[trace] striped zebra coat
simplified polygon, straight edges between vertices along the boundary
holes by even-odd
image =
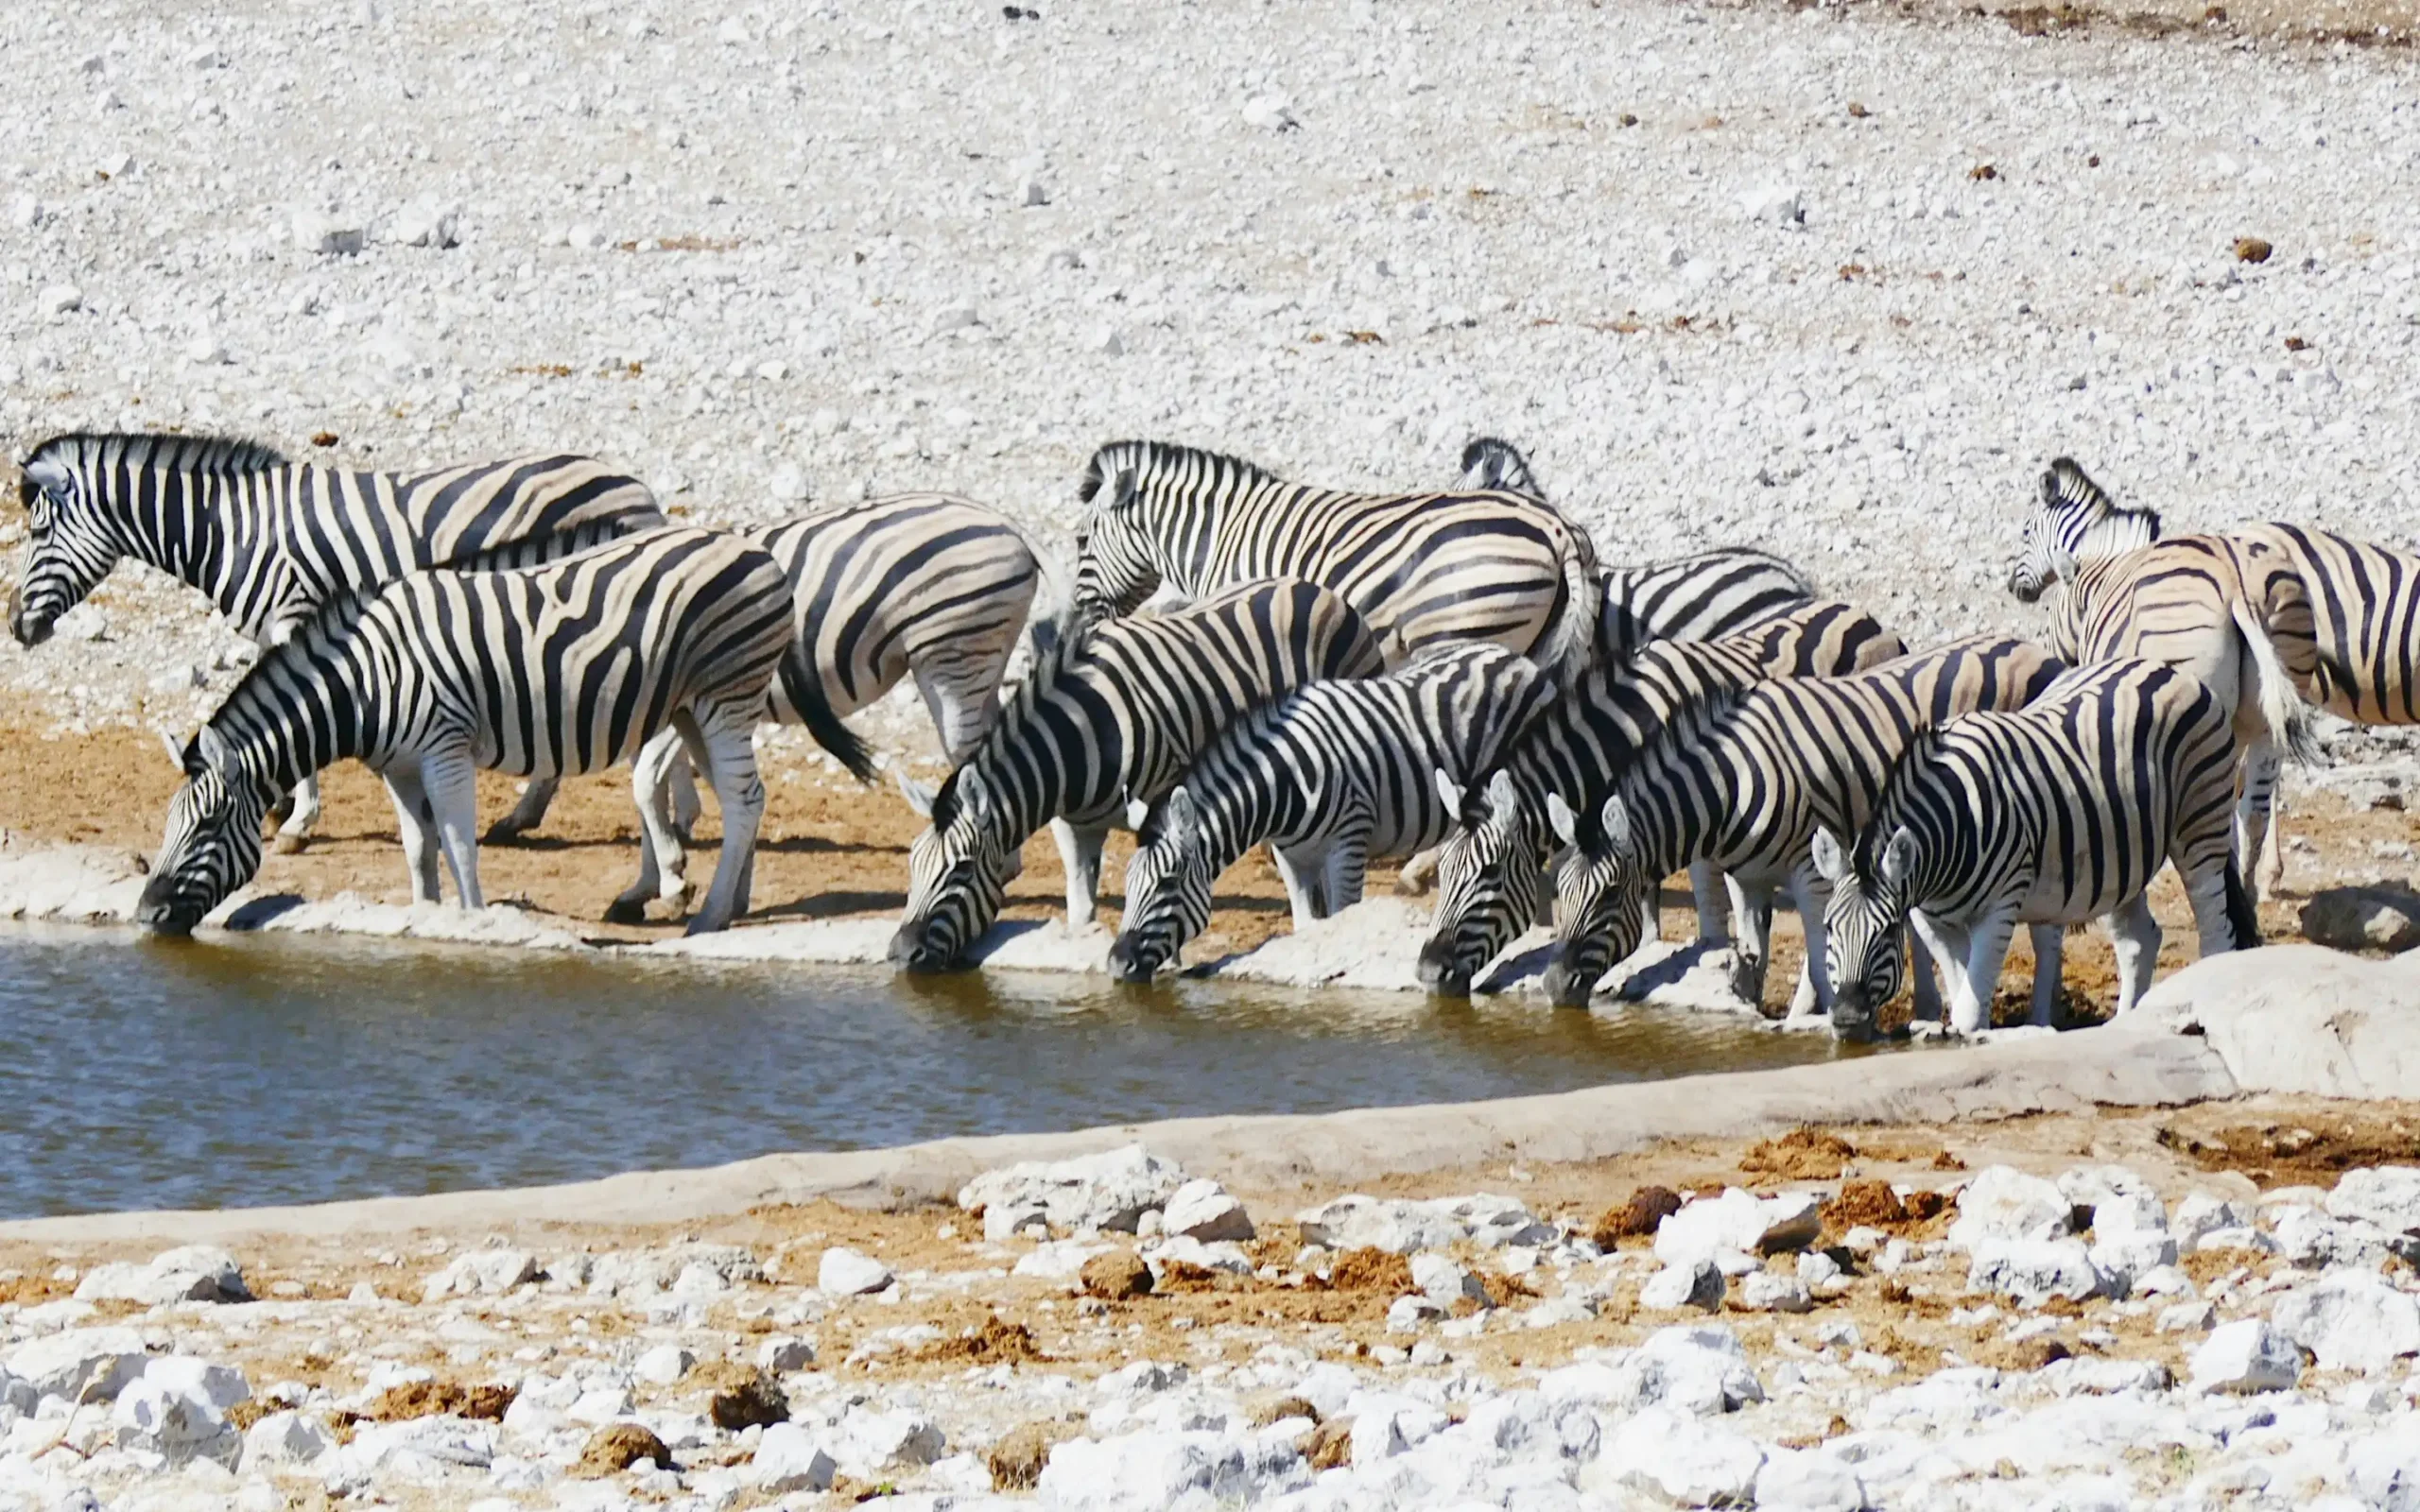
[[[1583,1005],[1599,978],[1640,944],[1640,905],[1672,871],[1703,862],[1728,873],[1739,929],[1733,987],[1748,1003],[1761,1003],[1773,894],[1791,886],[1806,933],[1815,1009],[1827,1010],[1833,995],[1823,960],[1821,882],[1806,868],[1809,847],[1819,826],[1852,832],[1862,826],[1900,753],[1919,729],[1977,709],[2020,708],[2043,693],[2065,668],[2051,654],[2026,642],[1980,637],[1956,642],[1847,677],[1773,679],[1701,696],[1668,716],[1594,811],[1560,801],[1552,814],[1559,833],[1573,850],[1557,878],[1560,924],[1545,984],[1556,1004]]]
[[[743,540],[700,529],[668,529],[616,541],[537,568],[418,571],[378,588],[337,594],[251,667],[178,759],[188,780],[172,803],[161,853],[142,895],[140,919],[153,929],[183,933],[256,871],[261,856],[260,822],[276,794],[334,761],[356,757],[385,778],[398,818],[416,901],[436,901],[441,849],[464,908],[483,906],[476,868],[474,777],[479,767],[540,777],[589,772],[667,747],[650,736],[673,729],[711,781],[722,807],[724,840],[714,884],[691,932],[722,928],[747,902],[753,840],[764,799],[751,738],[789,631],[789,596],[778,564]],[[656,778],[641,759],[634,780],[647,830],[637,897],[657,892],[656,868],[680,863],[668,818],[646,802]]]
[[[1407,856],[1443,841],[1458,817],[1457,787],[1493,765],[1506,741],[1540,711],[1555,690],[1530,662],[1494,645],[1443,645],[1426,648],[1385,678],[1316,683],[1247,713],[1211,742],[1169,792],[1134,824],[1142,839],[1125,872],[1125,909],[1109,965],[1122,980],[1147,981],[1208,924],[1216,878],[1253,846],[1267,840],[1287,884],[1296,930],[1361,901],[1366,866],[1374,858]]]
[[[1832,832],[1818,832],[1812,858],[1832,887],[1825,921],[1838,1035],[1870,1038],[1876,1010],[1895,993],[1902,971],[1899,925],[1910,921],[1937,959],[1949,964],[1951,1027],[1964,1034],[1983,1027],[2014,925],[2060,927],[2107,915],[2119,965],[2121,1015],[2148,989],[2162,937],[2146,892],[2159,867],[2172,860],[2185,883],[2205,954],[2258,944],[2257,920],[2230,854],[2234,752],[2227,711],[2204,684],[2161,662],[2114,660],[2071,671],[2020,712],[1973,713],[1916,736],[1896,765],[1850,854]],[[2036,985],[2034,1022],[2048,1024],[2051,1004]]]
[[[1547,891],[1541,865],[1556,847],[1547,814],[1547,797],[1559,793],[1590,808],[1599,802],[1643,744],[1678,707],[1714,691],[1742,687],[1767,678],[1854,672],[1904,654],[1904,646],[1869,616],[1848,605],[1821,601],[1789,611],[1753,633],[1710,643],[1659,642],[1593,669],[1518,734],[1496,767],[1465,784],[1459,805],[1459,828],[1439,860],[1439,902],[1419,961],[1419,980],[1434,993],[1465,995],[1476,976],[1545,913]],[[1727,921],[1714,896],[1711,871],[1697,875],[1701,935],[1711,942],[1727,936]]]
[[[2313,750],[2300,695],[2314,689],[2319,659],[2306,574],[2284,527],[2162,539],[2157,512],[2119,507],[2069,458],[2058,458],[2043,475],[2040,504],[2027,524],[2024,551],[2011,575],[2011,592],[2029,602],[2056,581],[2066,586],[2052,613],[2051,644],[2076,662],[2135,657],[2173,664],[2209,685],[2230,713],[2242,768],[2235,828],[2238,863],[2250,885],[2274,885],[2282,871],[2282,846],[2262,860],[2275,786],[2284,755],[2308,756]]]
[[[10,602],[11,631],[22,644],[35,645],[125,558],[149,564],[203,592],[239,633],[264,646],[279,642],[331,598],[431,567],[505,567],[534,564],[667,523],[646,486],[590,458],[566,455],[523,457],[412,474],[354,472],[296,463],[251,442],[156,434],[71,434],[42,441],[23,464],[19,493],[30,522],[22,571]],[[318,816],[316,782],[305,782],[281,834],[281,849],[298,847]]]
[[[1536,499],[1511,492],[1357,493],[1288,483],[1236,458],[1166,443],[1120,440],[1099,448],[1088,463],[1078,491],[1089,508],[1080,530],[1073,612],[1078,619],[1127,614],[1164,585],[1191,599],[1234,583],[1276,576],[1301,577],[1331,589],[1361,614],[1396,663],[1417,648],[1441,642],[1491,642],[1521,654],[1567,682],[1588,664],[1599,604],[1595,550],[1584,531]]]
[[[1133,801],[1156,801],[1221,730],[1253,707],[1318,679],[1374,676],[1384,668],[1378,639],[1341,597],[1299,579],[1270,579],[1229,589],[1179,610],[1075,627],[1018,686],[991,730],[934,796],[901,782],[930,824],[910,846],[908,901],[890,957],[913,971],[955,967],[995,919],[1028,837],[1046,823],[1052,825],[1066,868],[1068,921],[1080,928],[1094,920],[1102,841]]]

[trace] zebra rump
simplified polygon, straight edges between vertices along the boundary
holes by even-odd
[[[1026,839],[1047,822],[1056,830],[1068,877],[1068,922],[1078,928],[1092,920],[1102,838],[1135,801],[1150,804],[1174,784],[1199,751],[1245,711],[1303,685],[1326,679],[1370,677],[1384,669],[1379,643],[1362,618],[1340,596],[1300,579],[1267,579],[1225,590],[1181,610],[1077,626],[1017,688],[990,730],[936,795],[908,794],[931,822],[910,847],[908,902],[890,954],[911,971],[957,966],[996,916]]]
[[[1137,827],[1141,841],[1127,868],[1121,931],[1109,957],[1114,976],[1147,981],[1208,924],[1217,877],[1253,846],[1268,841],[1288,887],[1297,930],[1359,902],[1369,860],[1410,855],[1444,838],[1458,811],[1441,792],[1492,765],[1504,741],[1531,717],[1554,691],[1532,664],[1498,646],[1430,646],[1384,678],[1311,684],[1245,714],[1214,739]]]
[[[153,929],[182,933],[256,872],[261,853],[260,820],[276,795],[332,762],[357,757],[386,778],[402,825],[416,900],[436,899],[436,824],[464,906],[479,907],[471,807],[477,767],[543,778],[591,771],[637,756],[660,730],[679,730],[723,799],[725,836],[714,891],[696,927],[719,927],[745,900],[746,872],[762,796],[749,739],[789,630],[788,589],[775,561],[739,538],[696,529],[667,529],[610,543],[535,569],[417,572],[375,589],[339,594],[252,665],[180,757],[188,781],[173,801],[162,850],[143,893],[139,918]],[[665,836],[651,825],[642,863],[653,869]]]
[[[1720,548],[1660,562],[1606,568],[1602,574],[1603,598],[1597,651],[1601,658],[1616,657],[1654,640],[1708,641],[1740,633],[1815,600],[1813,586],[1797,568],[1774,555],[1752,548]]]

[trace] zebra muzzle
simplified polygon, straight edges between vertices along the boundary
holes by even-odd
[[[888,959],[894,965],[912,971],[935,971],[948,970],[959,964],[956,954],[935,944],[929,924],[910,923],[901,926],[892,937],[888,950]]]
[[[50,638],[54,627],[52,620],[48,616],[38,617],[28,614],[24,608],[21,590],[11,590],[9,602],[9,624],[12,634],[20,644],[29,647],[42,644]]]
[[[1470,990],[1472,972],[1460,963],[1451,938],[1433,937],[1422,947],[1417,965],[1417,978],[1424,988],[1434,995],[1449,997],[1468,997]]]
[[[1584,1007],[1588,1005],[1598,974],[1575,970],[1564,960],[1557,959],[1550,962],[1543,975],[1541,984],[1552,1004],[1559,1007]]]
[[[1108,971],[1114,979],[1126,983],[1142,984],[1152,980],[1165,959],[1147,944],[1120,936],[1110,947],[1107,959]]]

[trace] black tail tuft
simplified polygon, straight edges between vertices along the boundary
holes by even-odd
[[[2226,862],[2223,876],[2225,907],[2236,949],[2249,949],[2261,945],[2260,928],[2256,907],[2245,886],[2237,862],[2232,857]]]
[[[873,748],[833,712],[823,694],[821,679],[813,674],[794,648],[785,654],[778,668],[783,691],[799,712],[805,727],[819,744],[861,782],[872,782],[874,775]]]

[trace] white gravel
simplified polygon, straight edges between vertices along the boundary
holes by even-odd
[[[1080,461],[1100,440],[1136,433],[1229,448],[1300,476],[1381,486],[1442,479],[1474,429],[1513,438],[1615,559],[1732,541],[1772,545],[1910,638],[2033,623],[1998,588],[2019,507],[2047,456],[2071,451],[2112,486],[2191,526],[2281,513],[2398,540],[2411,512],[2420,160],[2405,55],[2205,36],[2021,36],[2008,26],[1841,9],[1284,3],[1223,8],[947,5],[886,8],[378,0],[313,7],[239,0],[199,11],[40,0],[0,9],[0,44],[42,81],[0,97],[0,427],[16,446],[76,425],[235,429],[304,454],[390,467],[547,446],[623,461],[705,521],[747,520],[874,490],[945,486],[994,501],[1046,532],[1064,526]],[[69,717],[191,719],[225,688],[229,644],[196,641],[186,594],[117,593],[98,640],[0,654],[7,677]],[[2234,260],[2243,235],[2274,243],[2265,265]]]

